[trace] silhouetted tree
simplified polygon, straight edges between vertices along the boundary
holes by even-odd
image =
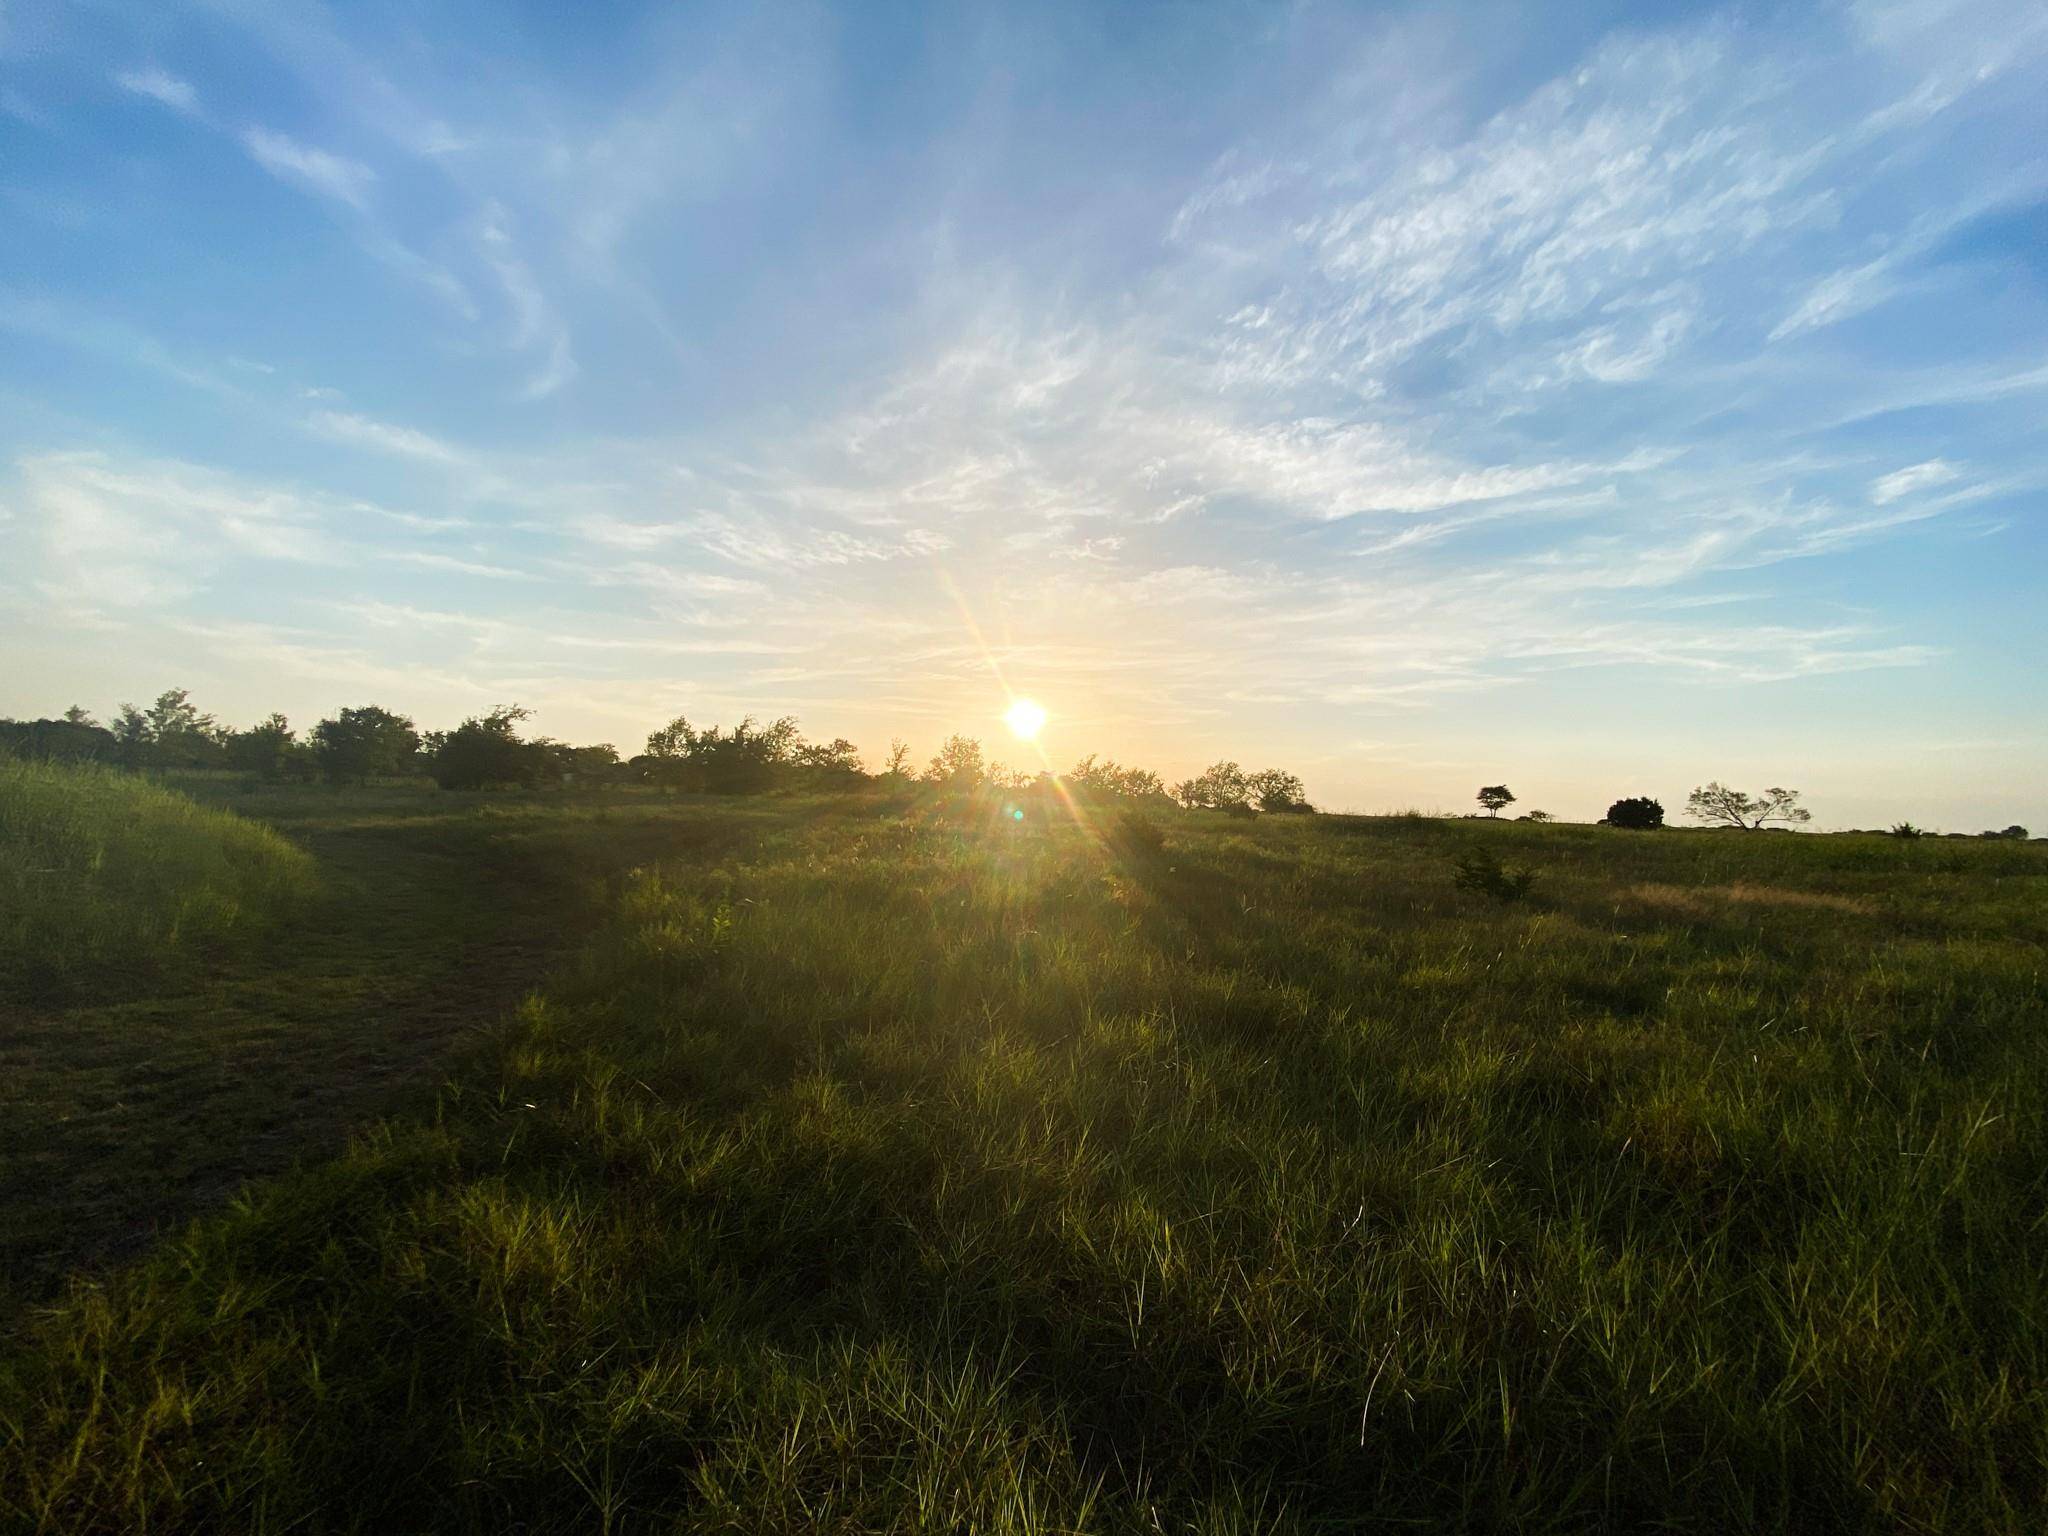
[[[97,727],[98,723],[87,709],[80,705],[75,704],[68,707],[63,713],[62,720],[68,724]]]
[[[646,744],[646,756],[663,761],[679,760],[687,756],[696,739],[696,733],[684,716],[677,716],[666,725],[649,734]]]
[[[110,730],[115,739],[117,754],[121,761],[131,766],[140,766],[145,760],[150,742],[150,724],[147,716],[132,703],[122,702],[111,721]]]
[[[330,780],[362,782],[374,776],[389,776],[407,773],[413,768],[421,739],[411,719],[374,705],[343,709],[334,717],[319,721],[311,734],[311,747],[321,770]]]
[[[999,762],[991,762],[986,770],[985,783],[994,790],[1010,793],[1021,792],[1033,783],[1034,776],[1026,770],[1014,769]]]
[[[2015,824],[2000,830],[1987,830],[1979,835],[1985,838],[2007,840],[2026,840],[2029,835],[2027,827]]]
[[[1122,767],[1113,760],[1098,762],[1094,754],[1076,764],[1062,780],[1070,792],[1083,798],[1106,801],[1128,801],[1163,805],[1171,801],[1166,786],[1157,774],[1148,770]]]
[[[217,727],[212,715],[202,714],[189,700],[189,690],[174,687],[160,694],[146,713],[151,739],[158,743],[170,742],[184,736],[209,734]]]
[[[609,742],[580,747],[546,740],[542,744],[555,761],[558,776],[575,776],[581,778],[600,778],[613,775],[621,763],[617,749]]]
[[[1798,805],[1799,792],[1775,786],[1754,797],[1714,782],[1693,790],[1688,798],[1686,815],[1705,822],[1749,830],[1760,829],[1771,823],[1804,823],[1810,821],[1811,813]]]
[[[1606,824],[1614,827],[1635,830],[1650,830],[1661,828],[1665,821],[1665,812],[1660,802],[1650,797],[1626,797],[1611,803],[1605,818]]]
[[[1505,785],[1485,786],[1477,794],[1477,802],[1492,816],[1497,817],[1501,809],[1514,802],[1516,798]]]
[[[982,747],[978,739],[956,734],[949,737],[930,761],[923,775],[924,782],[958,791],[971,790],[979,786],[986,774]]]
[[[132,766],[190,767],[223,764],[226,733],[211,716],[201,713],[190,701],[188,689],[174,688],[163,691],[146,711],[124,702],[113,721],[119,759]]]
[[[1249,777],[1236,761],[1223,761],[1212,765],[1201,774],[1174,786],[1173,795],[1186,808],[1229,812],[1249,810],[1251,793]]]
[[[644,766],[650,778],[679,787],[716,793],[750,793],[772,788],[781,770],[791,767],[803,742],[794,717],[783,717],[763,727],[749,715],[728,731],[717,727],[699,731],[681,716],[649,736]]]
[[[1305,798],[1305,789],[1300,777],[1275,769],[1269,769],[1247,776],[1246,789],[1250,798],[1262,811],[1270,813],[1304,813],[1313,810]]]
[[[1520,821],[1541,824],[1550,822],[1554,819],[1549,812],[1539,810],[1531,810],[1516,819]]]
[[[248,730],[229,733],[225,747],[225,755],[229,766],[247,772],[254,772],[269,781],[295,776],[299,769],[311,766],[306,753],[297,743],[296,735],[283,714],[274,713]]]
[[[883,770],[882,777],[899,782],[906,780],[910,777],[910,748],[901,738],[891,740],[889,755]]]
[[[850,788],[864,781],[866,774],[858,749],[850,740],[840,737],[829,743],[805,743],[796,747],[791,756],[791,763],[804,781],[821,788]]]
[[[517,704],[499,707],[482,716],[468,718],[454,730],[440,735],[433,743],[429,767],[438,785],[445,790],[475,789],[498,785],[532,787],[560,776],[561,769],[550,742],[522,740],[516,727],[532,713]]]
[[[1924,831],[1908,821],[1902,821],[1889,828],[1889,836],[1904,840],[1917,840],[1925,836]]]

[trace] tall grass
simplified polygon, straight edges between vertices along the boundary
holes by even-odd
[[[2029,1531],[2048,1508],[2048,1148],[2041,858],[2026,850],[1925,862],[1874,843],[1328,821],[1173,822],[1164,847],[1114,853],[1068,829],[1014,832],[795,813],[751,855],[643,870],[621,886],[613,923],[423,1126],[388,1128],[341,1161],[261,1191],[137,1271],[52,1313],[0,1388],[0,1507],[40,1529],[1287,1531],[1410,1529]],[[1533,901],[1507,909],[1454,887],[1451,859],[1490,837],[1543,874]]]
[[[312,861],[274,831],[224,811],[202,807],[187,797],[135,776],[96,765],[24,761],[0,756],[0,980],[36,991],[69,986],[89,974],[149,972],[203,944],[271,924],[313,885]]]

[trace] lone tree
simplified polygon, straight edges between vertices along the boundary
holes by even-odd
[[[1695,788],[1688,797],[1686,815],[1707,823],[1756,831],[1774,822],[1792,824],[1810,822],[1810,812],[1798,805],[1799,791],[1773,786],[1756,798],[1713,781],[1702,787]]]
[[[1477,801],[1492,816],[1497,817],[1501,809],[1514,802],[1516,798],[1506,785],[1485,786],[1478,792]]]
[[[1664,826],[1665,811],[1660,802],[1650,797],[1625,797],[1614,802],[1607,811],[1606,822],[1611,826],[1634,830],[1652,830]]]
[[[1304,783],[1297,775],[1276,769],[1268,769],[1249,775],[1246,781],[1247,792],[1262,811],[1273,813],[1308,813],[1314,808],[1306,801]]]

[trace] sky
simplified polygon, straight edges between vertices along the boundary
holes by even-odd
[[[1328,809],[1468,809],[1477,786],[1506,781],[1525,809],[1590,820],[1621,794],[1681,802],[1703,780],[1800,788],[1819,826],[2047,827],[2048,10],[2035,0],[1730,7],[1240,4],[618,5],[0,0],[0,714],[112,709],[177,685],[229,723],[377,702],[436,727],[516,701],[549,736],[634,749],[662,721],[796,715],[809,736],[928,754],[953,730],[1035,769],[1000,721],[1014,694],[1045,705],[1044,760],[1059,769],[1091,751],[1181,777],[1220,757],[1296,771]]]

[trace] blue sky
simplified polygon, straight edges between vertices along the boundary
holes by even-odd
[[[2048,12],[2036,3],[1718,7],[959,6],[0,4],[0,712],[110,707],[178,683],[229,720],[376,701],[437,725],[516,699],[553,735],[633,746],[664,718],[796,714],[811,734],[926,751],[958,728],[1035,767],[998,723],[1011,690],[1043,700],[1055,766],[1094,750],[1180,775],[1222,755],[1295,768],[1335,808],[1463,807],[1478,784],[1506,779],[1527,807],[1592,817],[1625,792],[1679,801],[1702,779],[1803,787],[1820,824],[2047,825],[2042,509],[2048,469]]]

